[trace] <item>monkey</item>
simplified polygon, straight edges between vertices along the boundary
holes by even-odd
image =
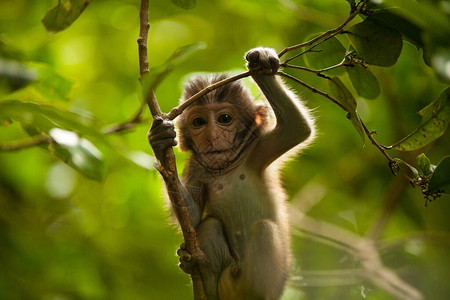
[[[311,142],[314,137],[315,127],[310,112],[282,82],[276,75],[281,63],[274,49],[268,48],[256,48],[246,52],[247,69],[271,106],[256,103],[242,83],[235,81],[218,88],[203,96],[185,110],[177,119],[179,145],[182,150],[191,152],[184,169],[182,177],[178,181],[192,224],[196,231],[198,246],[205,253],[209,267],[200,269],[207,299],[233,300],[246,299],[280,299],[292,264],[285,191],[281,187],[279,176],[280,161],[286,160],[286,155],[290,156]],[[177,135],[173,122],[156,117],[147,136],[157,160],[164,166],[164,150],[178,144]],[[209,85],[224,79],[226,74],[206,77],[196,77],[186,84],[181,103]],[[189,273],[189,262],[182,260],[184,249],[179,249],[181,268]],[[270,109],[272,109],[275,121],[270,120]]]

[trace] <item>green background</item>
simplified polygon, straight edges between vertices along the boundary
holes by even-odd
[[[153,159],[146,135],[152,120],[147,110],[144,122],[131,132],[109,135],[105,141],[92,141],[104,154],[106,169],[102,182],[87,179],[40,147],[13,152],[0,152],[0,299],[191,299],[190,277],[177,268],[176,250],[182,241],[180,233],[169,220],[160,176],[152,167]],[[338,230],[365,236],[377,228],[376,247],[383,263],[404,280],[424,293],[426,299],[448,299],[450,295],[450,233],[450,200],[448,195],[425,206],[421,191],[412,188],[403,176],[392,176],[386,160],[368,140],[362,148],[361,139],[341,109],[329,101],[292,82],[288,82],[314,112],[319,135],[312,145],[283,168],[283,181],[292,206],[319,221],[338,226]],[[16,99],[50,103],[61,108],[81,112],[92,120],[90,125],[99,130],[108,125],[127,120],[140,105],[137,42],[139,23],[139,1],[115,1],[93,0],[77,21],[66,30],[55,34],[48,33],[40,21],[55,1],[0,0],[0,38],[22,54],[23,59],[52,66],[57,73],[71,80],[74,84],[66,102],[28,88],[26,92],[16,92]],[[348,2],[333,0],[316,1],[284,0],[280,1],[200,0],[194,10],[184,10],[167,1],[150,1],[149,67],[160,66],[179,46],[204,41],[208,48],[195,54],[176,68],[158,88],[156,94],[163,111],[167,112],[178,103],[186,76],[194,72],[235,72],[244,70],[244,53],[253,47],[268,46],[280,51],[285,47],[302,42],[309,36],[337,26],[347,17]],[[376,140],[385,145],[392,144],[416,128],[421,123],[417,112],[439,96],[445,86],[423,62],[422,51],[405,42],[397,65],[389,68],[372,67],[381,85],[381,95],[375,100],[357,99],[359,113],[369,129],[377,131]],[[333,244],[324,244],[311,239],[312,234],[293,230],[293,250],[296,261],[293,277],[283,299],[395,299],[386,290],[363,276],[346,276],[348,270],[360,270],[361,256],[352,255]],[[391,154],[412,164],[422,151],[436,164],[448,153],[450,140],[448,133],[420,151]],[[26,136],[18,123],[0,127],[0,141],[13,141]],[[327,91],[327,82],[311,73],[295,71],[290,73],[319,89]],[[178,163],[181,169],[187,154],[177,152]],[[0,85],[1,98],[11,91],[4,85]]]

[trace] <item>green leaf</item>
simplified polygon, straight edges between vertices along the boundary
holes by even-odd
[[[166,64],[171,66],[174,67],[182,63],[188,59],[193,54],[198,51],[203,50],[206,48],[206,43],[202,42],[198,42],[198,43],[189,44],[176,49],[169,59],[163,64],[167,65]]]
[[[195,0],[172,0],[172,2],[176,5],[185,9],[192,9],[196,7],[197,3],[197,1]]]
[[[389,9],[381,9],[376,11],[365,20],[377,22],[383,24],[400,32],[405,39],[413,44],[419,48],[423,48],[424,44],[422,38],[422,29],[407,19],[401,16],[401,9],[395,8]]]
[[[399,172],[411,179],[412,179],[416,178],[419,174],[419,173],[416,168],[415,168],[404,161],[398,158],[394,158],[393,160],[398,163],[400,170]]]
[[[364,146],[365,141],[365,137],[364,130],[360,117],[357,113],[356,108],[357,104],[355,99],[348,89],[346,87],[338,77],[332,77],[328,81],[330,92],[336,99],[340,103],[347,109],[348,113],[347,118],[349,118],[352,124],[357,131],[361,138]]]
[[[87,177],[96,180],[103,180],[105,172],[105,167],[102,154],[90,141],[77,135],[76,133],[58,128],[52,128],[49,132],[49,134],[55,142],[55,144],[50,145],[51,152],[66,163],[74,168]]]
[[[31,66],[38,70],[38,75],[37,80],[34,84],[37,90],[43,94],[47,98],[51,100],[58,100],[69,101],[69,93],[71,92],[74,82],[57,73],[54,69],[47,65],[41,64],[34,64]]]
[[[434,192],[438,192],[450,194],[450,156],[445,156],[439,163],[434,171],[429,183],[428,187],[428,191],[433,193]]]
[[[445,13],[445,9],[440,9],[438,5],[434,5],[430,3],[433,1],[422,1],[400,0],[384,0],[384,5],[393,5],[399,8],[398,13],[405,18],[409,20],[418,26],[430,32],[444,32],[448,34],[450,31],[450,21],[447,14]]]
[[[58,4],[54,7],[48,10],[42,21],[44,25],[49,32],[57,32],[65,29],[69,27],[81,14],[87,6],[89,4],[89,0],[58,0]]]
[[[196,52],[202,50],[206,48],[206,44],[202,42],[191,44],[179,48],[175,50],[173,54],[161,65],[155,68],[151,69],[149,73],[145,74],[142,80],[143,92],[144,95],[147,95],[149,90],[154,89],[158,86],[163,79],[178,65],[185,61],[192,55]]]
[[[427,176],[431,175],[433,171],[431,163],[424,153],[422,153],[417,157],[417,161],[419,168],[419,172],[424,175]]]
[[[370,70],[366,69],[359,65],[352,66],[346,66],[346,70],[353,85],[358,95],[364,98],[369,99],[375,99],[380,93],[380,87],[377,79]]]
[[[439,98],[423,109],[418,113],[423,117],[419,127],[409,135],[397,143],[389,147],[389,148],[402,151],[409,151],[416,150],[428,144],[443,135],[447,129],[450,122],[450,88],[448,88],[440,94]]]
[[[361,57],[368,63],[374,65],[386,67],[395,64],[401,52],[402,46],[402,39],[399,32],[389,27],[374,22],[369,20],[357,24],[348,29],[347,34],[350,43]]]
[[[332,37],[313,49],[320,52],[310,52],[305,55],[306,60],[311,67],[317,70],[324,69],[338,64],[342,62],[345,57],[346,53],[346,49],[337,38]],[[343,73],[343,68],[338,68],[325,72],[332,75],[338,75]],[[317,34],[311,36],[306,40],[309,40],[317,36]]]
[[[7,43],[1,36],[0,38],[0,57],[6,59],[6,60],[19,61],[21,62],[25,60],[25,58],[24,54],[11,44]]]
[[[105,141],[104,136],[95,130],[92,126],[92,119],[85,115],[64,110],[48,105],[26,102],[15,100],[8,100],[4,101],[0,101],[0,126],[6,122],[10,123],[14,121],[21,123],[23,126],[35,128],[38,131],[48,133],[53,127],[58,127],[78,132],[83,135],[88,135],[100,140]]]

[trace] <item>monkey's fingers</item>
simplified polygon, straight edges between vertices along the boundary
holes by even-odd
[[[155,116],[152,124],[151,129],[152,129],[158,126],[164,121],[162,117],[158,116]]]
[[[161,152],[168,148],[176,146],[178,143],[179,142],[175,139],[171,138],[167,138],[165,139],[161,139],[154,141],[150,141],[151,145],[155,152]]]
[[[179,257],[181,263],[183,261],[188,262],[192,260],[192,256],[185,250],[180,248],[180,249],[177,250],[177,254]]]
[[[151,129],[148,135],[149,142],[172,138],[173,140],[176,136],[176,133],[174,129],[174,128],[169,127],[167,128],[159,128]]]

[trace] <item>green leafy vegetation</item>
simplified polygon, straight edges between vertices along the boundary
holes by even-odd
[[[146,135],[152,120],[144,99],[152,88],[164,113],[177,106],[186,77],[199,72],[244,72],[244,52],[256,46],[274,47],[281,55],[282,70],[289,78],[283,79],[313,108],[319,133],[316,142],[283,168],[283,181],[290,198],[295,265],[283,299],[446,299],[450,297],[450,287],[445,284],[450,271],[450,222],[447,215],[450,208],[450,169],[448,124],[450,119],[450,11],[446,1],[387,0],[367,3],[353,0],[295,1],[150,1],[149,72],[140,82],[137,40],[139,32],[139,1],[14,0],[0,3],[0,299],[189,299],[192,294],[188,276],[178,269],[175,251],[182,241],[180,233],[170,222],[163,195],[161,179],[152,165],[153,159]],[[187,155],[176,150],[177,162],[181,171]],[[244,79],[257,99],[263,98],[250,80]]]

